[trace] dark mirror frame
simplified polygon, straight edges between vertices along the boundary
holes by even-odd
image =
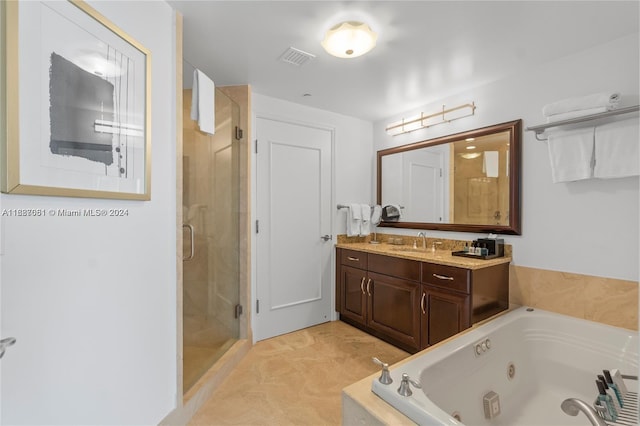
[[[522,121],[521,119],[441,137],[383,150],[377,152],[377,204],[381,205],[382,199],[382,177],[381,173],[382,165],[382,158],[387,155],[438,145],[445,144],[474,137],[476,138],[499,132],[510,131],[509,165],[509,226],[493,225],[442,223],[404,222],[382,222],[377,226],[384,227],[422,229],[482,233],[493,233],[500,234],[521,235],[521,213],[520,209],[521,191],[521,172],[520,167],[521,161]]]

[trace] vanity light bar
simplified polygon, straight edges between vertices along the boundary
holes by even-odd
[[[474,115],[476,107],[474,102],[451,108],[445,110],[445,105],[442,106],[442,111],[435,113],[426,115],[421,112],[419,117],[414,118],[404,119],[404,118],[397,122],[389,124],[385,129],[388,134],[394,136],[429,127],[439,124],[446,123],[462,118]],[[449,114],[456,111],[462,110],[467,108],[471,109],[469,113],[451,118],[445,117],[445,114]],[[425,121],[436,117],[442,117],[442,120],[436,122],[428,123]]]

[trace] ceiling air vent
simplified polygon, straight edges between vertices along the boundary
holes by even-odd
[[[316,56],[312,54],[292,47],[290,47],[280,56],[279,60],[286,63],[292,64],[296,66],[301,66]]]

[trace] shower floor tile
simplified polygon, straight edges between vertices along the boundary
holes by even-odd
[[[341,389],[375,372],[379,369],[370,359],[375,356],[391,364],[406,358],[409,354],[340,321],[320,325],[259,342],[255,345],[214,394],[192,418],[190,425],[341,425]]]

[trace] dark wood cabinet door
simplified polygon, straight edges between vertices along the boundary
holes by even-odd
[[[420,312],[419,308],[420,296],[420,284],[390,276],[369,272],[365,288],[368,298],[368,314],[367,323],[368,327],[379,332],[416,351],[420,349]]]
[[[359,269],[346,266],[340,266],[341,293],[339,296],[341,299],[341,306],[340,315],[362,324],[366,325],[366,317],[367,311],[366,307],[367,301],[367,297],[365,289],[366,279],[366,271]]]
[[[469,312],[470,304],[470,296],[458,293],[444,291],[423,285],[421,298],[422,330],[422,348],[428,347],[456,334],[470,326]]]

